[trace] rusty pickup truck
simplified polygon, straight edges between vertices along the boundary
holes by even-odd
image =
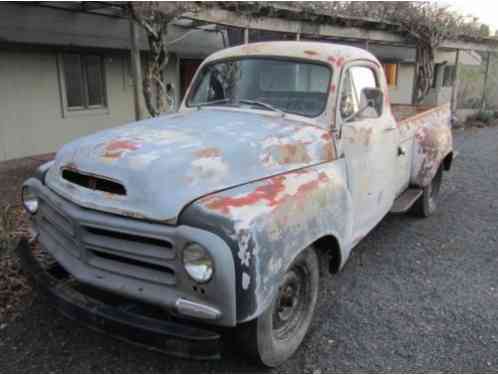
[[[116,335],[173,354],[199,358],[218,358],[226,336],[241,343],[233,346],[270,367],[284,362],[299,347],[310,325],[317,300],[320,275],[340,271],[355,245],[390,212],[411,212],[429,217],[436,208],[443,172],[450,169],[453,157],[449,105],[432,108],[413,106],[391,106],[382,65],[370,52],[348,46],[310,42],[267,42],[243,45],[219,51],[206,59],[198,70],[178,112],[102,131],[63,146],[53,161],[41,167],[23,186],[23,202],[32,219],[34,238],[39,247],[23,242],[19,251],[23,263],[64,314]],[[41,262],[33,248],[51,257],[51,262]]]

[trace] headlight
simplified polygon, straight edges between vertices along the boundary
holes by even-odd
[[[22,191],[22,198],[23,204],[25,208],[29,213],[34,214],[37,212],[39,205],[39,200],[35,193],[28,187],[24,187]]]
[[[191,278],[197,282],[202,283],[208,282],[211,278],[214,272],[214,268],[213,261],[206,249],[205,249],[200,245],[196,243],[191,243],[184,248],[183,253],[183,264],[186,271]]]

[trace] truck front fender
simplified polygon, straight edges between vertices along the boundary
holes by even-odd
[[[341,261],[343,265],[349,254],[349,246],[352,228],[352,202],[345,178],[343,161],[339,160],[275,176],[224,191],[212,194],[198,200],[186,208],[180,216],[180,223],[212,231],[224,239],[232,250],[235,265],[237,305],[237,322],[248,321],[260,315],[272,301],[285,271],[294,258],[304,249],[325,236],[335,236],[341,249]]]

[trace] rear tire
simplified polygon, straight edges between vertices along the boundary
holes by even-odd
[[[239,326],[237,332],[237,339],[239,348],[257,362],[268,367],[276,367],[292,356],[303,340],[311,323],[317,299],[319,282],[319,263],[317,254],[313,248],[308,248],[301,252],[287,270],[284,276],[276,296],[268,308],[257,319]]]
[[[439,200],[439,194],[442,181],[443,170],[441,165],[436,174],[428,185],[423,189],[423,193],[421,197],[416,201],[413,207],[413,213],[421,217],[428,217],[436,211]]]

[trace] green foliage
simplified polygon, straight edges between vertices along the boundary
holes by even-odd
[[[485,110],[477,113],[475,117],[476,120],[484,123],[488,125],[494,120],[496,119],[496,112],[494,111],[489,110]]]
[[[480,26],[479,35],[482,37],[489,37],[491,33],[490,31],[490,27],[486,24],[481,24]]]

